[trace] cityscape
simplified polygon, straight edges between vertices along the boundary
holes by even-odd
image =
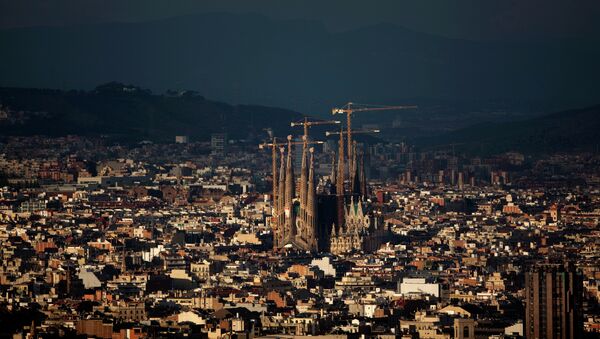
[[[106,9],[90,4],[101,16],[79,17],[86,5],[59,4],[47,14],[34,18],[6,4],[13,17],[0,27],[0,45],[9,47],[0,60],[0,107],[0,338],[97,338],[108,339],[169,338],[235,339],[499,339],[600,338],[600,104],[595,65],[563,94],[553,92],[566,79],[536,69],[521,79],[520,62],[545,69],[527,59],[535,53],[507,34],[495,47],[499,32],[485,25],[476,41],[466,21],[462,30],[440,28],[432,17],[423,16],[432,32],[415,34],[399,26],[390,12],[406,5],[351,5],[334,16],[311,1],[304,4],[322,13],[314,18],[292,5],[272,13],[273,1],[256,1],[254,9],[230,30],[221,22],[244,8],[243,2],[207,6],[202,15],[187,10],[204,10],[204,4],[143,5],[133,0],[130,6],[145,14],[133,15],[109,0]],[[328,76],[351,68],[341,60],[315,87],[321,94],[307,102],[314,89],[300,90],[286,83],[272,88],[244,78],[264,66],[252,49],[269,49],[272,71],[301,73],[298,88],[311,81],[318,58],[302,48],[306,43],[344,60],[336,50],[305,38],[305,34],[333,43],[363,36],[374,46],[404,42],[422,50],[406,59],[392,58],[409,52],[375,48],[369,56],[381,64],[352,62],[357,79],[327,92]],[[419,62],[444,63],[459,56],[448,50],[454,45],[476,57],[498,53],[520,61],[490,61],[490,71],[508,74],[500,81],[521,82],[498,98],[464,84],[448,92],[437,87],[450,84]],[[154,69],[152,58],[139,60],[139,74],[126,64],[103,59],[107,30],[117,46],[138,43],[150,31],[158,49],[172,49],[163,69]],[[189,46],[175,42],[199,23],[221,27],[203,51],[198,68],[237,67],[239,79],[229,84],[208,71],[179,70]],[[395,94],[404,86],[395,80],[363,87],[371,72],[388,66],[392,75],[399,60],[407,60],[424,78],[410,83],[431,93]],[[246,34],[237,27],[290,37],[300,48],[282,54],[277,37],[243,43],[229,36]],[[364,9],[366,19],[355,27],[313,29],[313,19],[340,23],[339,15],[358,15]],[[571,40],[563,51],[564,69],[583,65],[600,51],[591,48],[576,66],[580,46]],[[577,16],[557,27],[578,27],[577,38],[598,37],[594,24],[575,25]],[[519,86],[547,81],[542,100]],[[67,51],[77,77],[52,58]],[[518,35],[556,33],[520,25]],[[47,40],[48,58],[40,61],[34,51]],[[210,85],[187,81],[188,77],[210,76]],[[468,62],[458,67],[465,73],[482,71]],[[296,52],[307,58],[294,69],[286,63],[298,62]],[[125,45],[111,52],[129,58]],[[182,82],[165,83],[169,71]],[[492,10],[482,3],[477,10],[484,16]],[[458,37],[442,36],[437,30],[447,29]],[[241,50],[235,55],[228,53],[231,43]],[[160,40],[166,29],[173,44]],[[97,61],[88,65],[82,53]],[[37,71],[46,67],[51,76]]]

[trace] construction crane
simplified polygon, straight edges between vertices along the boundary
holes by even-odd
[[[308,141],[308,131],[309,127],[317,125],[339,124],[342,122],[338,120],[320,121],[308,121],[308,117],[305,117],[303,121],[297,122],[293,122],[291,123],[291,127],[302,126],[304,127],[304,139],[305,137]]]
[[[374,133],[378,133],[381,131],[378,129],[371,129],[369,130],[356,130],[351,133],[355,134],[359,134]],[[344,133],[343,129],[342,131],[336,131],[332,132],[328,131],[326,132],[326,136],[337,135],[343,134]]]
[[[282,143],[278,143],[276,142],[276,138],[274,138],[274,141],[270,143],[264,142],[266,143],[260,144],[259,145],[259,149],[263,149],[266,147],[270,147],[273,149],[277,149],[277,146],[282,146],[290,144],[293,145],[300,145],[304,143],[304,139],[303,141],[286,142]],[[311,142],[307,142],[307,144],[322,144],[325,142],[321,141],[313,141]]]
[[[343,126],[340,126],[340,131],[327,131],[325,136],[339,135],[339,140],[338,163],[338,169],[336,181],[340,181],[338,182],[341,183],[336,186],[336,191],[338,195],[343,195],[344,193],[345,170],[344,161],[344,132]],[[378,133],[381,131],[377,129],[365,129],[355,131],[355,133]],[[353,167],[349,166],[348,169],[351,178],[350,181],[352,181],[352,171]]]
[[[303,126],[304,131],[303,136],[303,149],[306,149],[308,146],[308,131],[309,127],[317,125],[339,124],[342,122],[337,120],[321,121],[308,121],[308,117],[305,117],[303,121],[297,122],[292,122],[290,127]]]
[[[418,107],[415,105],[387,106],[379,105],[361,104],[350,102],[341,107],[332,109],[332,114],[346,114],[347,120],[347,134],[348,156],[349,165],[352,166],[353,159],[352,148],[352,133],[354,133],[351,128],[351,117],[354,112],[374,111],[391,110],[414,109]]]

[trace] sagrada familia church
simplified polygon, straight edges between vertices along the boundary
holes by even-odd
[[[305,137],[302,144],[301,167],[298,181],[294,173],[294,166],[291,137],[288,137],[287,154],[285,148],[280,148],[280,162],[279,171],[274,165],[273,182],[273,210],[271,222],[274,236],[273,244],[275,250],[290,249],[312,252],[328,252],[336,255],[361,251],[366,252],[376,251],[389,237],[389,230],[367,200],[367,188],[363,156],[357,159],[356,142],[352,146],[352,152],[348,152],[348,166],[345,160],[343,133],[340,133],[337,167],[334,156],[331,174],[325,184],[318,187],[314,167],[314,148],[309,148]],[[346,180],[346,167],[349,171],[349,180]],[[275,151],[273,163],[277,162]]]

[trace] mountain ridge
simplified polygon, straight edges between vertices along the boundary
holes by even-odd
[[[158,92],[170,89],[193,89],[217,100],[234,103],[258,103],[278,107],[286,107],[311,114],[322,114],[332,107],[347,101],[392,104],[416,97],[431,97],[439,99],[463,99],[467,98],[545,101],[564,107],[577,107],[600,101],[594,82],[600,75],[600,49],[596,44],[580,42],[532,43],[490,42],[447,38],[413,31],[393,24],[380,24],[339,32],[330,32],[322,23],[302,20],[273,20],[261,15],[218,13],[205,13],[146,22],[80,25],[60,27],[0,30],[0,44],[4,47],[0,59],[0,85],[7,87],[76,88],[92,89],[96,84],[116,80],[126,83],[134,83]]]
[[[38,134],[52,136],[71,134],[82,135],[95,135],[112,134],[121,139],[134,140],[148,139],[161,141],[172,140],[175,135],[188,135],[194,140],[208,140],[211,133],[226,132],[233,138],[243,138],[261,133],[264,127],[270,127],[279,135],[286,135],[290,130],[289,121],[298,120],[302,117],[299,113],[284,109],[257,105],[232,105],[217,101],[209,100],[193,92],[183,92],[171,95],[163,94],[159,95],[135,86],[112,82],[99,86],[91,91],[67,91],[51,89],[13,88],[0,87],[0,107],[7,116],[0,121],[0,134],[5,135],[31,135]]]

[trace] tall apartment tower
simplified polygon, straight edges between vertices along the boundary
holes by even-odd
[[[215,133],[211,134],[211,154],[214,155],[225,155],[225,154],[227,150],[227,145],[228,141],[226,133]]]
[[[525,335],[526,339],[574,339],[581,338],[583,334],[582,298],[583,290],[582,277],[573,264],[540,264],[533,267],[525,273],[526,294]]]

